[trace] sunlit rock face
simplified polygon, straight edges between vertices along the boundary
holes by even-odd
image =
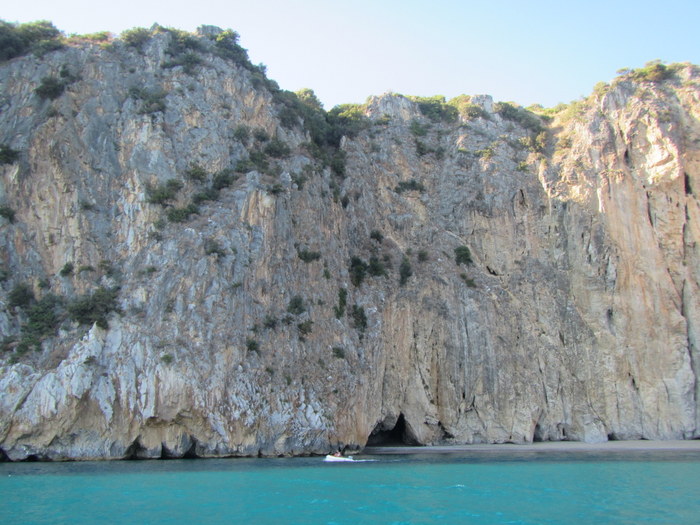
[[[372,98],[360,109],[370,122],[339,140],[344,172],[317,152],[303,115],[292,116],[261,72],[211,52],[219,30],[208,28],[200,33],[195,65],[173,64],[171,32],[159,32],[142,45],[78,43],[40,58],[25,55],[0,65],[0,143],[19,154],[0,165],[1,259],[0,449],[9,460],[309,454],[395,441],[413,444],[522,443],[535,440],[684,439],[698,437],[700,230],[700,74],[694,66],[676,67],[671,78],[655,82],[625,78],[550,119],[505,109],[485,95],[471,97],[470,110],[452,118],[430,118],[417,102],[394,93]],[[23,345],[38,314],[32,308],[53,293],[58,299],[56,327],[38,347]],[[98,290],[114,290],[115,304],[95,324],[77,316],[75,302]],[[65,83],[57,97],[40,97],[35,90],[49,76]],[[26,284],[35,300],[18,305],[17,286]]]

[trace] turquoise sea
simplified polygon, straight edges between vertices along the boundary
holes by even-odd
[[[346,524],[376,523],[395,524],[472,523],[476,524],[647,523],[681,524],[700,523],[700,455],[696,452],[654,452],[622,453],[477,453],[440,455],[362,456],[376,461],[353,463],[323,463],[321,458],[177,460],[56,463],[0,463],[0,523],[102,524],[107,523],[151,524],[163,523]]]

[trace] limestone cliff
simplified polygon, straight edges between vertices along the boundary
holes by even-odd
[[[693,65],[670,66],[661,78],[628,73],[586,99],[548,116],[474,95],[451,107],[390,94],[368,100],[342,138],[319,145],[310,122],[321,113],[299,112],[264,74],[221,44],[223,32],[207,27],[188,40],[171,31],[155,31],[141,42],[77,40],[43,56],[23,56],[0,64],[0,230],[2,277],[0,296],[0,450],[13,461],[33,456],[45,459],[299,454],[324,453],[340,445],[355,448],[393,436],[413,444],[529,442],[533,440],[688,439],[700,436],[698,398],[700,283],[700,71]]]

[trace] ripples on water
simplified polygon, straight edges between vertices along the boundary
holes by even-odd
[[[347,524],[370,523],[506,523],[515,524],[564,523],[700,523],[700,456],[697,452],[571,453],[551,452],[499,454],[476,452],[468,454],[377,456],[378,461],[358,463],[323,463],[321,458],[192,460],[113,462],[0,464],[0,523],[252,523]]]

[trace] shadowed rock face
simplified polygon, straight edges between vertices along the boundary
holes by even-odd
[[[282,125],[283,108],[252,70],[208,52],[206,36],[194,70],[170,64],[171,33],[156,34],[139,50],[117,41],[107,48],[83,42],[42,57],[20,57],[0,66],[0,141],[20,155],[0,166],[0,203],[15,213],[0,219],[1,264],[0,327],[6,350],[0,354],[0,456],[42,459],[307,454],[364,446],[371,435],[421,444],[529,442],[535,440],[677,439],[698,437],[698,371],[700,190],[700,74],[694,66],[679,67],[672,78],[657,83],[622,78],[572,112],[541,123],[544,135],[530,121],[505,113],[486,96],[471,97],[479,115],[433,123],[414,102],[397,94],[371,98],[363,110],[372,124],[339,144],[346,157],[344,178],[315,158],[300,120]],[[30,309],[51,293],[60,298],[55,328],[36,351],[21,346],[38,314]],[[76,322],[74,303],[98,289],[119,289],[106,322]],[[33,91],[49,75],[64,80],[66,90],[52,101]],[[36,301],[17,305],[16,288],[27,283]],[[181,183],[170,196],[157,193],[171,178]]]

